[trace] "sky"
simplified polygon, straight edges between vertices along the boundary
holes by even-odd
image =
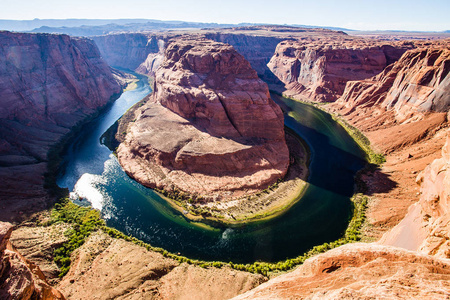
[[[300,0],[164,0],[157,1],[149,0],[0,0],[0,19],[28,20],[36,18],[45,19],[85,18],[94,19],[141,18],[164,20],[175,20],[199,22],[232,23],[230,24],[243,23],[300,24],[305,25],[330,26],[361,30],[400,30],[423,31],[437,31],[450,30],[450,0],[351,0],[347,1],[319,0],[304,1]]]

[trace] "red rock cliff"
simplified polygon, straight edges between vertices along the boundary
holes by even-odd
[[[236,300],[251,299],[402,299],[446,299],[450,289],[450,265],[449,261],[397,248],[372,244],[355,243],[342,246],[306,260],[303,265],[291,272],[274,278],[250,291],[232,299]]]
[[[289,161],[288,151],[284,138],[283,115],[280,109],[270,98],[267,85],[261,81],[248,62],[229,45],[206,40],[176,40],[170,43],[165,53],[165,60],[156,73],[154,93],[151,100],[135,113],[136,121],[129,126],[125,140],[117,150],[119,160],[128,174],[146,186],[170,189],[174,188],[193,194],[208,198],[214,197],[233,198],[252,193],[271,184],[286,173]]]
[[[48,200],[48,194],[43,187],[44,181],[43,176],[47,169],[47,153],[51,145],[59,141],[61,137],[68,133],[70,128],[112,100],[121,90],[119,84],[114,80],[109,66],[101,59],[98,49],[91,40],[60,35],[0,32],[0,179],[2,183],[0,190],[2,197],[0,204],[0,220],[9,220],[28,210],[32,211],[44,207]],[[31,206],[29,201],[34,201]]]
[[[367,41],[349,38],[337,37],[333,39],[316,39],[304,41],[283,41],[278,45],[274,55],[268,64],[269,69],[286,85],[286,95],[301,99],[322,102],[333,102],[343,93],[347,81],[364,79],[369,78],[379,73],[390,63],[398,59],[407,48],[401,45],[392,46],[379,44],[372,41]]]
[[[446,142],[442,150],[442,157],[435,160],[420,173],[417,178],[417,182],[420,186],[420,200],[409,208],[408,213],[402,221],[390,231],[384,235],[379,243],[396,246],[432,255],[443,258],[450,258],[450,150],[450,137],[448,134]]]
[[[342,113],[349,114],[358,109],[375,106],[394,113],[397,122],[403,122],[414,116],[429,112],[447,112],[450,106],[450,78],[448,74],[450,70],[450,49],[446,47],[431,47],[407,51],[400,60],[388,67],[376,77],[362,81],[354,81],[348,82],[345,91],[336,104],[343,106]]]

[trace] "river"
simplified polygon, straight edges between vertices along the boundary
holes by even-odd
[[[268,221],[248,224],[239,228],[214,228],[191,223],[173,209],[153,191],[140,185],[126,175],[115,157],[108,148],[100,144],[100,137],[127,109],[140,100],[151,91],[146,81],[142,79],[135,90],[124,92],[118,100],[100,116],[85,126],[81,134],[71,141],[64,156],[63,166],[57,182],[59,186],[68,188],[73,194],[85,199],[78,203],[91,206],[100,210],[108,225],[140,239],[154,246],[192,258],[208,260],[232,261],[236,263],[244,263],[258,261],[277,261],[297,256],[316,245],[335,240],[341,237],[347,226],[354,183],[354,175],[364,164],[364,153],[342,127],[327,114],[317,108],[274,95],[276,101],[283,104],[285,112],[285,125],[293,130],[306,141],[311,151],[310,174],[308,179],[309,185],[302,198],[283,215]]]

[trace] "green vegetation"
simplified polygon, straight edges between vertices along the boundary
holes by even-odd
[[[62,245],[62,246],[54,250],[54,261],[60,268],[60,272],[59,277],[63,277],[69,270],[71,261],[70,257],[73,251],[83,245],[87,237],[94,231],[104,224],[104,222],[100,217],[100,211],[90,208],[79,206],[73,203],[67,198],[63,198],[60,203],[56,203],[52,212],[50,221],[43,225],[47,226],[59,222],[69,223],[71,226],[65,233],[69,240]]]
[[[54,260],[60,268],[60,272],[59,276],[62,277],[69,271],[71,261],[70,257],[74,250],[82,246],[91,233],[97,230],[101,230],[113,238],[122,239],[126,241],[131,242],[148,250],[160,253],[165,257],[176,260],[181,263],[186,263],[196,265],[203,268],[207,268],[211,267],[218,268],[228,266],[234,269],[261,274],[265,276],[271,273],[290,270],[294,267],[303,263],[306,259],[315,255],[348,243],[359,241],[361,238],[361,228],[365,220],[365,210],[367,206],[368,197],[361,194],[356,194],[352,199],[352,209],[351,213],[352,217],[343,238],[337,240],[332,242],[316,246],[307,252],[295,258],[289,259],[275,263],[257,262],[249,264],[236,264],[231,262],[209,261],[205,261],[189,258],[171,253],[161,248],[154,247],[134,237],[129,236],[113,228],[106,226],[104,221],[101,219],[99,211],[91,208],[78,206],[66,198],[57,203],[52,211],[51,218],[44,226],[48,226],[58,222],[64,222],[70,224],[72,227],[65,232],[69,240],[54,251]]]
[[[377,153],[371,148],[369,139],[355,127],[349,124],[344,120],[340,118],[333,116],[333,119],[340,124],[365,152],[367,156],[369,163],[377,165],[381,165],[386,161],[384,155],[380,153]]]

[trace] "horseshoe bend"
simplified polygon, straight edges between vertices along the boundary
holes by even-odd
[[[111,20],[34,20],[14,23],[18,31],[32,30],[30,23],[44,25],[36,33],[0,31],[0,299],[434,299],[450,298],[450,137],[449,133],[450,81],[450,32],[373,32],[271,25],[232,26],[209,23],[170,22]],[[0,27],[10,22],[0,19]]]
[[[246,207],[245,202],[258,202],[256,194],[284,179],[290,163],[289,152],[285,138],[283,113],[270,97],[268,87],[257,75],[248,62],[232,46],[210,40],[186,39],[175,39],[169,42],[161,65],[155,74],[153,93],[124,119],[130,122],[121,122],[116,138],[122,141],[116,151],[120,163],[129,175],[143,185],[160,190],[170,198],[176,197],[181,201],[189,200],[188,209],[196,207],[197,203],[216,208]],[[288,181],[281,184],[283,189],[298,190],[295,194],[289,193],[283,197],[278,196],[279,191],[269,191],[270,197],[263,197],[266,204],[258,210],[252,205],[253,215],[269,211],[271,200],[276,209],[291,203],[304,186],[307,173],[305,151],[301,146],[296,148],[304,160]],[[227,212],[225,217],[231,221],[241,218],[243,214],[252,215],[244,211],[237,216]]]

